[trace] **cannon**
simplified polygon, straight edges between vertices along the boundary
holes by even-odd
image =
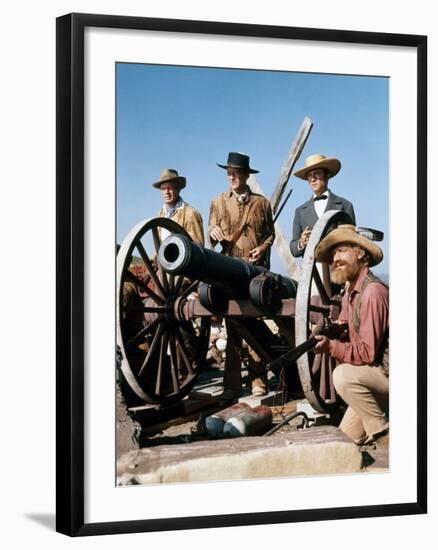
[[[296,384],[313,407],[319,412],[331,412],[339,406],[332,379],[335,362],[328,354],[317,355],[303,345],[326,321],[335,321],[339,315],[340,301],[330,282],[328,265],[315,263],[314,250],[321,239],[337,225],[352,222],[348,215],[339,211],[328,211],[320,218],[314,227],[302,263],[298,281],[249,264],[242,260],[225,256],[197,245],[181,227],[170,219],[157,218],[140,223],[133,228],[122,244],[117,256],[117,339],[121,384],[128,403],[165,405],[180,400],[190,392],[205,366],[212,317],[219,315],[230,320],[245,340],[267,365],[281,364],[281,358],[291,350],[306,350],[289,364],[282,364],[288,385]],[[144,275],[133,273],[133,257],[144,267]]]
[[[296,296],[297,282],[281,275],[269,272],[266,268],[253,265],[243,260],[223,255],[200,246],[184,235],[180,234],[175,234],[166,238],[159,249],[158,260],[161,266],[167,274],[175,276],[179,275],[200,281],[197,290],[202,305],[214,313],[223,314],[226,310],[229,299],[238,300],[250,299],[253,304],[264,310],[271,310],[277,307],[281,298],[291,298]]]

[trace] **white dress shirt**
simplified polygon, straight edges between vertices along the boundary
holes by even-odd
[[[327,207],[330,192],[328,189],[321,195],[327,197],[327,199],[314,201],[314,205],[315,211],[319,219],[321,216],[325,211]],[[314,200],[317,195],[314,195],[313,198]]]

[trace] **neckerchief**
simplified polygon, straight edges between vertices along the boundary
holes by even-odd
[[[164,204],[163,207],[164,217],[167,218],[171,218],[177,209],[183,206],[183,200],[181,196],[180,195],[176,203],[171,207],[167,206],[167,204]]]

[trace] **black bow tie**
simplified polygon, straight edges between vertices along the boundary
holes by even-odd
[[[328,199],[327,195],[322,195],[318,196],[315,196],[313,199],[313,201],[323,200],[327,200]]]

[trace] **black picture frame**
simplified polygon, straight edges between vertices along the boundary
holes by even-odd
[[[57,105],[57,173],[57,384],[57,467],[56,530],[67,535],[77,536],[234,526],[239,526],[427,513],[427,375],[425,366],[427,362],[427,256],[427,192],[426,188],[427,144],[427,37],[423,36],[216,22],[83,14],[68,14],[57,19]],[[417,451],[417,498],[414,502],[396,504],[222,515],[85,523],[84,514],[84,237],[84,30],[88,27],[146,30],[180,33],[208,34],[279,39],[398,46],[415,49],[417,57],[417,249],[417,294],[417,412],[418,416]]]

